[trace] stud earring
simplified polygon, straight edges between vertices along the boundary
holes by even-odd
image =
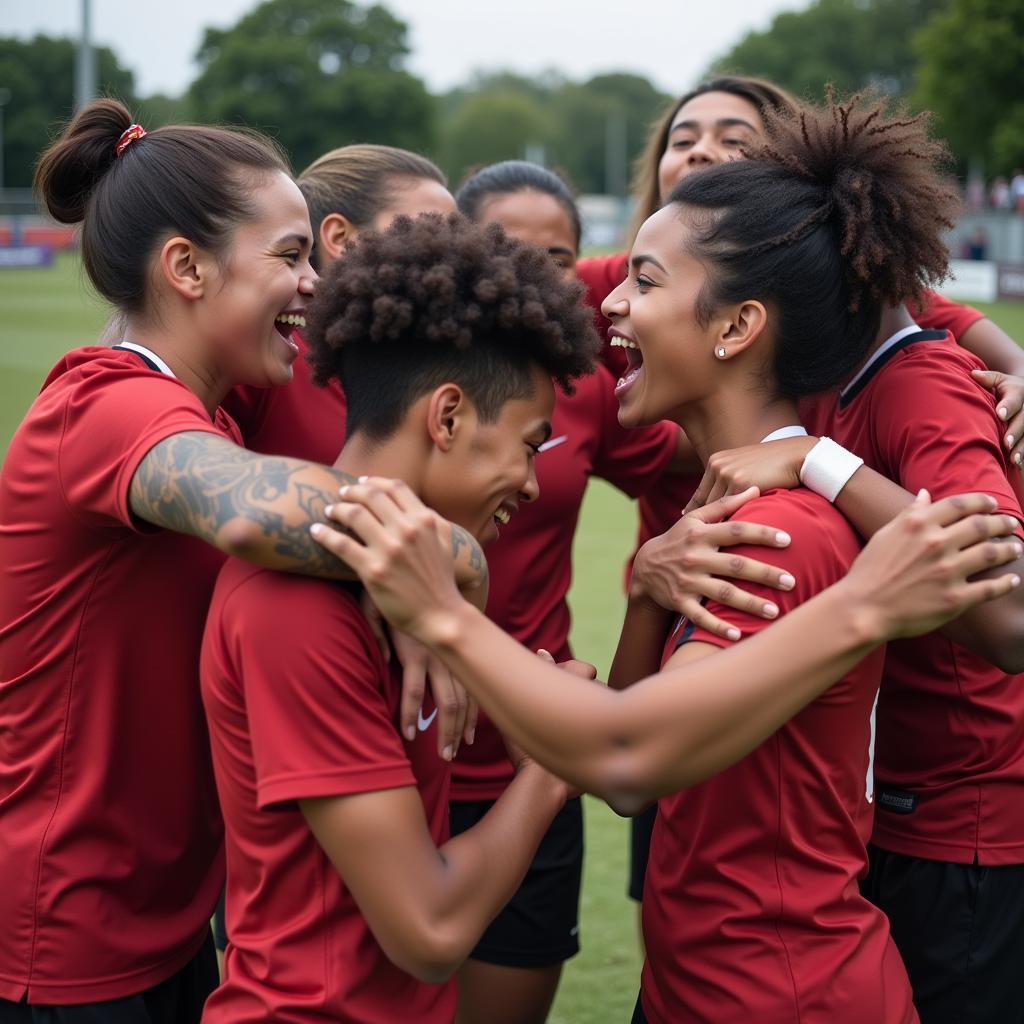
[[[727,349],[723,346],[719,346],[716,350],[716,354],[719,359],[725,359],[727,356]]]

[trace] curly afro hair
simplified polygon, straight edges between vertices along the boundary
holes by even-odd
[[[593,372],[600,345],[589,310],[582,303],[582,286],[563,282],[549,256],[540,248],[509,238],[498,225],[476,226],[459,214],[433,215],[397,218],[386,231],[365,233],[334,262],[320,282],[306,317],[311,362],[317,384],[339,378],[347,396],[347,431],[380,440],[393,434],[414,400],[444,383],[453,381],[465,390],[483,420],[494,422],[506,401],[531,395],[531,366],[538,365],[570,394],[572,379]]]
[[[919,299],[923,288],[944,278],[950,260],[943,233],[953,225],[959,202],[956,191],[939,171],[946,149],[927,134],[928,115],[886,114],[886,101],[859,93],[843,103],[836,100],[829,87],[825,106],[764,113],[767,141],[749,152],[750,160],[721,165],[685,179],[672,192],[669,202],[702,211],[691,223],[690,251],[705,264],[709,279],[698,301],[698,318],[705,322],[720,305],[756,298],[772,304],[776,323],[775,375],[778,391],[790,397],[824,391],[840,383],[862,362],[874,342],[883,308]]]

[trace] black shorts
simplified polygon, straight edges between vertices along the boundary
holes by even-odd
[[[862,894],[889,917],[893,938],[907,968],[921,1024],[1016,1024],[1024,1023],[1024,865],[987,867],[939,862],[890,852],[871,846],[869,873],[861,885]]]
[[[198,1024],[206,1000],[219,982],[218,967],[211,935],[193,959],[173,976],[138,994],[113,1000],[73,1005],[30,1005],[24,1002],[14,1003],[0,999],[0,1024]]]
[[[648,1024],[642,1005],[641,996],[638,995],[631,1020],[631,1024]]]
[[[657,811],[657,804],[655,803],[631,819],[630,838],[631,836],[628,894],[630,898],[638,902],[642,901],[645,877],[653,829]]]
[[[579,950],[578,919],[583,853],[582,805],[579,799],[569,801],[553,820],[520,887],[506,906],[489,926],[470,955],[472,959],[496,965],[530,968],[555,966],[574,956]],[[477,823],[493,805],[494,801],[458,801],[451,803],[451,832],[454,837]]]

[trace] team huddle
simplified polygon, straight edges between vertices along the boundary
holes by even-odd
[[[439,168],[421,155],[370,144],[330,150],[294,179],[282,152],[257,133],[192,125],[145,130],[113,99],[88,104],[39,160],[36,189],[55,220],[80,225],[83,266],[114,312],[104,343],[72,350],[54,367],[10,444],[0,483],[0,1022],[538,1024],[548,1017],[564,963],[578,952],[584,792],[632,818],[630,897],[639,902],[645,958],[633,1024],[1006,1024],[1024,1020],[1024,537],[1021,482],[1024,355],[983,314],[939,296],[958,202],[927,124],[868,96],[806,105],[764,81],[712,79],[676,101],[654,128],[639,166],[629,252],[580,259],[581,219],[570,186],[554,172],[520,160],[478,168],[451,194]],[[596,475],[638,501],[640,537],[627,571],[627,611],[606,686],[569,645],[573,537],[588,480]]]

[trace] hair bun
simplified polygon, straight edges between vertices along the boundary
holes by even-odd
[[[98,182],[117,160],[115,148],[122,135],[133,124],[133,118],[124,105],[114,99],[100,99],[88,104],[72,120],[59,139],[44,155],[37,167],[34,180],[34,188],[50,215],[61,223],[74,224],[82,221],[88,200]]]

